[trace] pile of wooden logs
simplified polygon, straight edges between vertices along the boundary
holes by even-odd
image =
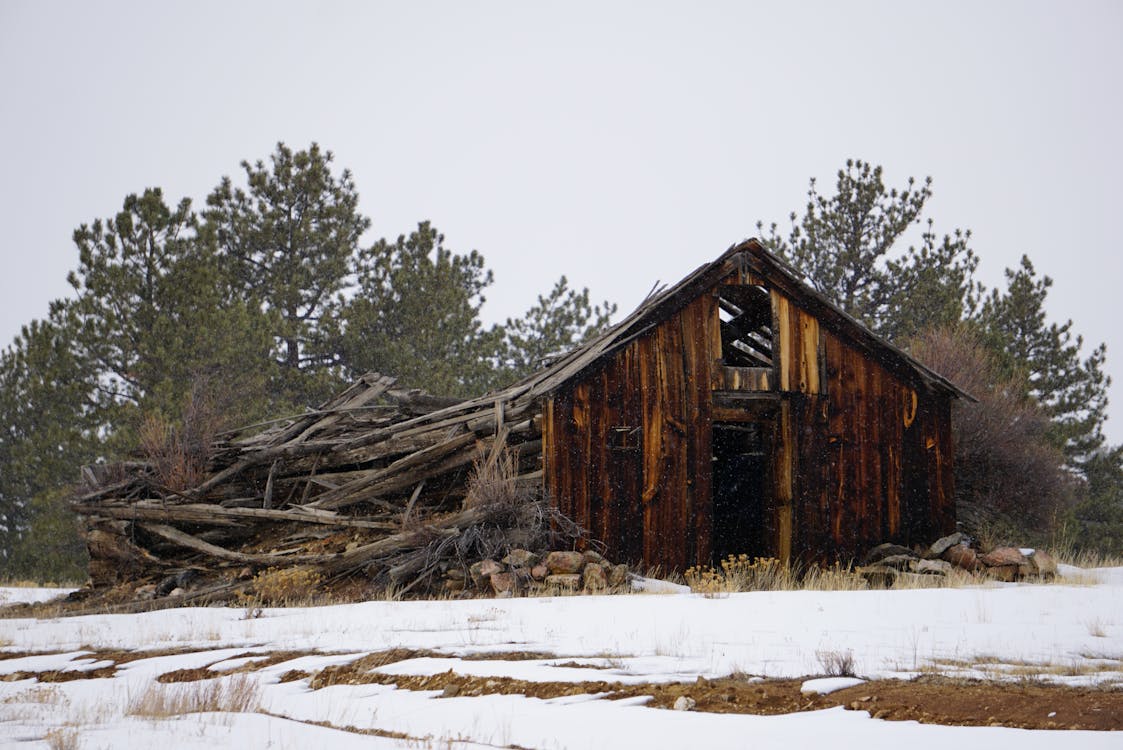
[[[465,557],[473,544],[489,546],[483,553],[496,554],[495,539],[479,529],[532,524],[579,535],[579,530],[556,519],[541,498],[541,417],[537,399],[525,386],[467,401],[433,397],[415,390],[396,389],[393,377],[370,373],[321,407],[295,418],[275,421],[221,436],[209,449],[203,481],[192,487],[174,489],[163,484],[156,462],[145,459],[86,470],[86,487],[72,505],[80,517],[91,559],[90,574],[94,589],[124,582],[149,582],[190,570],[219,589],[261,569],[298,566],[310,568],[327,581],[358,575],[405,588],[442,573],[448,562],[428,559],[437,549]],[[501,502],[520,493],[521,510]],[[490,478],[490,482],[471,482],[473,472]]]

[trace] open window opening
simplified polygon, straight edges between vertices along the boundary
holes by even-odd
[[[772,367],[772,316],[770,295],[764,287],[749,285],[730,285],[721,287],[718,292],[719,314],[721,322],[722,357],[726,365],[737,367]]]

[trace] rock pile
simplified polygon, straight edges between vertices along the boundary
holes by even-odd
[[[445,590],[454,594],[492,594],[503,597],[526,594],[564,592],[595,592],[621,588],[628,583],[629,573],[626,564],[613,565],[596,551],[551,551],[542,555],[523,549],[515,549],[500,560],[486,559],[472,564],[467,571],[461,568],[450,568],[445,575]]]
[[[1057,563],[1053,557],[1041,550],[998,547],[982,554],[976,547],[974,540],[966,534],[957,532],[938,540],[925,550],[917,551],[891,543],[881,544],[867,553],[858,572],[865,577],[871,587],[889,587],[899,580],[912,576],[946,576],[957,569],[1007,582],[1030,579],[1049,579],[1057,575]]]

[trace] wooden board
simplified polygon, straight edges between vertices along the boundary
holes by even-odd
[[[798,392],[808,394],[818,394],[822,392],[822,378],[820,372],[821,350],[822,345],[819,324],[815,318],[801,309],[784,294],[774,289],[771,293],[773,312],[773,361],[777,369],[778,389],[783,392]]]

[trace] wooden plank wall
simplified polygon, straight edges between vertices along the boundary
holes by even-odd
[[[875,361],[865,356],[833,334],[824,333],[828,402],[827,433],[827,480],[826,503],[830,534],[814,542],[815,532],[806,528],[808,558],[853,560],[875,545],[888,540],[903,544],[927,543],[955,528],[951,470],[950,398],[915,390],[897,379]],[[800,472],[815,472],[814,465],[807,465]],[[810,501],[811,489],[803,495]]]
[[[720,334],[716,298],[704,293],[673,317],[551,396],[544,408],[544,469],[546,486],[558,507],[608,545],[610,558],[681,570],[700,562],[709,563],[712,532],[710,515],[712,388],[716,359],[720,357]],[[639,428],[630,441],[623,428]]]

